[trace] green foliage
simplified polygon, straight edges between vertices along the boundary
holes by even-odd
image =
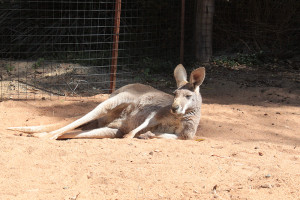
[[[38,69],[39,68],[44,64],[45,60],[44,58],[38,58],[38,59],[32,66],[33,69]]]
[[[221,56],[217,58],[215,58],[211,61],[218,65],[227,66],[231,67],[243,65],[250,66],[259,65],[265,62],[267,58],[266,57],[263,51],[261,51],[256,53],[250,54],[245,54],[237,53],[236,55],[230,56]]]
[[[5,64],[4,67],[7,72],[10,72],[14,70],[15,68],[15,66],[10,64]]]

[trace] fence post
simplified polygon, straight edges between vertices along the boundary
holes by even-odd
[[[195,55],[198,60],[202,62],[208,62],[210,59],[212,55],[212,38],[213,24],[214,4],[214,0],[197,0],[196,11],[196,32],[195,36],[196,44],[196,55]]]
[[[121,0],[116,0],[115,5],[115,10],[114,27],[113,44],[112,53],[112,57],[110,75],[110,91],[108,92],[112,93],[115,89],[116,85],[116,75],[117,69],[118,53],[119,35],[120,29],[120,25],[121,7]]]

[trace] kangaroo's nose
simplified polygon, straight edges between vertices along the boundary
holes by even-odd
[[[177,106],[172,106],[172,111],[175,112],[179,109],[179,105],[175,105]]]

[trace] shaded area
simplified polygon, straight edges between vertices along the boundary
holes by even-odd
[[[241,65],[232,67],[215,65],[207,66],[207,74],[206,79],[202,87],[202,91],[204,98],[208,98],[207,103],[230,104],[262,105],[266,103],[284,105],[289,105],[300,106],[300,73],[298,68],[289,67],[289,64],[279,65],[275,63],[271,66],[275,66],[274,68],[265,65],[257,66],[249,66]],[[300,66],[296,62],[294,66]]]
[[[235,53],[260,53],[266,57],[266,60],[276,58],[284,59],[298,56],[300,51],[299,44],[300,32],[299,34],[300,20],[300,2],[296,0],[254,0],[250,1],[244,0],[232,0],[228,1],[220,0],[216,0],[215,3],[214,29],[213,33],[214,47],[214,55],[229,55]]]
[[[202,118],[198,132],[198,136],[224,140],[231,139],[245,141],[269,141],[275,143],[283,143],[293,145],[299,144],[299,137],[297,132],[300,120],[299,99],[299,83],[294,71],[290,71],[283,76],[281,71],[265,71],[269,73],[258,73],[254,68],[232,69],[224,67],[210,66],[206,66],[207,72],[206,79],[201,87],[201,92],[203,97]],[[76,117],[87,113],[108,97],[108,95],[98,95],[90,98],[54,98],[50,101],[46,100],[28,101],[4,101],[0,103],[1,117],[4,120],[1,128],[1,132],[7,132],[4,127],[15,126],[23,126],[56,123],[71,117]],[[149,80],[144,82],[169,93],[175,90],[175,81],[172,77],[172,73],[167,76],[155,76],[161,81],[153,81]],[[17,121],[13,120],[18,117]]]

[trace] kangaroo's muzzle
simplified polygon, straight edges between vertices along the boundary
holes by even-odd
[[[171,111],[174,113],[178,113],[177,112],[179,109],[179,105],[172,105]]]

